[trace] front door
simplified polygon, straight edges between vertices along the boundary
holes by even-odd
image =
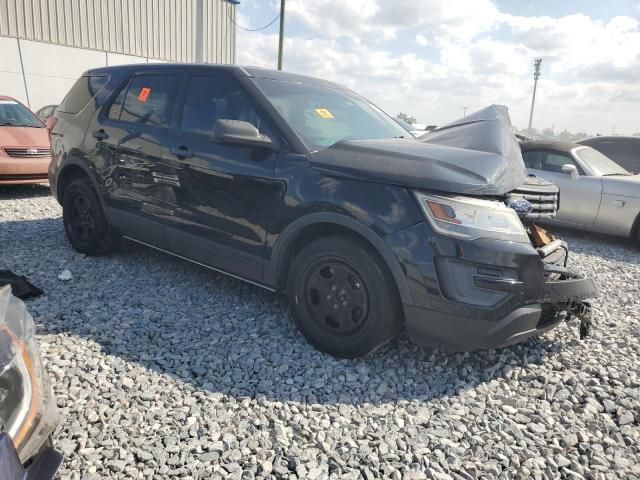
[[[276,146],[279,142],[274,137],[274,130],[266,124],[265,117],[249,96],[235,80],[221,76],[194,76],[190,78],[184,99],[182,112],[176,120],[176,128],[171,130],[165,141],[164,160],[167,168],[179,181],[172,187],[175,194],[175,215],[167,220],[167,234],[170,250],[203,263],[255,281],[261,281],[264,246],[271,212],[282,197],[283,186],[274,182],[273,173],[278,148],[268,149],[238,144],[215,142],[212,136],[213,126],[218,119],[239,120],[250,122],[262,133],[273,139]]]
[[[543,178],[555,184],[560,189],[560,205],[554,223],[561,223],[577,225],[593,225],[597,216],[600,205],[602,190],[602,183],[600,178],[586,175],[577,162],[568,154],[542,150],[533,150],[522,153],[529,173]],[[577,179],[573,179],[569,173],[564,173],[561,167],[567,163],[576,166],[580,175]]]
[[[165,247],[162,217],[172,214],[171,205],[166,200],[168,193],[163,185],[158,184],[157,177],[161,176],[163,145],[180,76],[170,73],[133,75],[117,94],[113,100],[94,120],[87,133],[86,145],[103,190],[109,219],[116,229],[124,234],[159,247]]]

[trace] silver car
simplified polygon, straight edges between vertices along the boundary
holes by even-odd
[[[553,182],[560,190],[560,204],[555,219],[544,221],[552,224],[563,225],[586,230],[631,238],[640,242],[640,175],[632,174],[593,148],[577,144],[552,141],[531,140],[521,142],[523,157],[529,173]]]

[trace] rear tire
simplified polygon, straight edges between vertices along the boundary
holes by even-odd
[[[73,181],[65,190],[62,203],[63,209],[63,222],[67,236],[71,244],[76,251],[87,255],[94,255],[107,253],[114,245],[117,235],[111,228],[108,223],[96,192],[90,180],[86,178],[82,178]]]
[[[339,358],[353,358],[370,354],[395,336],[399,325],[400,307],[393,280],[386,267],[374,251],[362,242],[345,236],[336,235],[318,239],[301,249],[294,258],[290,267],[287,284],[287,294],[290,313],[299,329],[311,345],[322,351]]]

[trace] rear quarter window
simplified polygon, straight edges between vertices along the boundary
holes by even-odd
[[[165,75],[145,74],[133,76],[127,87],[120,91],[108,111],[108,117],[113,120],[117,120],[141,125],[156,126],[166,126],[168,123],[178,82],[178,77],[174,75]]]
[[[59,111],[74,114],[79,112],[86,107],[88,103],[92,100],[105,85],[108,79],[108,76],[84,76],[79,78],[68,93],[59,107]]]

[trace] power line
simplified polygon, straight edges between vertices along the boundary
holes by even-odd
[[[275,23],[280,17],[280,14],[277,14],[275,18],[270,22],[266,25],[260,28],[248,28],[240,25],[231,18],[229,18],[230,21],[239,28],[243,30],[251,32],[255,32],[263,30],[269,27]],[[228,12],[227,10],[227,14],[228,16]]]

